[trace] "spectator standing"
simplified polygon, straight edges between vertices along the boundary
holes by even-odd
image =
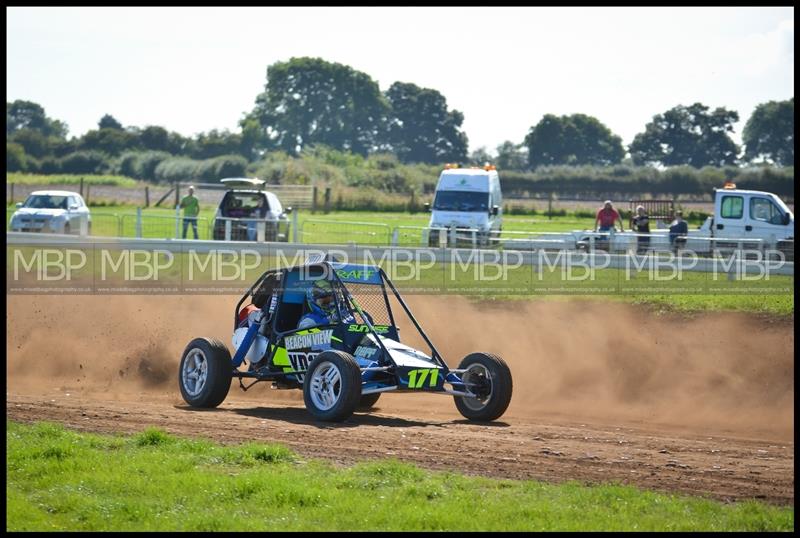
[[[598,223],[600,232],[607,232],[615,228],[615,222],[619,222],[620,233],[624,231],[623,224],[620,216],[616,209],[614,209],[611,200],[606,200],[602,208],[599,209],[596,215],[595,228],[596,233],[598,230]]]
[[[682,218],[682,211],[676,211],[676,218],[670,226],[669,229],[669,239],[671,247],[677,247],[680,242],[685,242],[685,237],[688,232],[688,223]],[[678,241],[680,237],[683,241]]]
[[[197,218],[199,214],[199,200],[194,195],[194,186],[189,186],[187,196],[181,199],[179,207],[184,210],[183,227],[183,232],[182,237],[185,239],[187,235],[187,229],[190,223],[193,229],[194,238],[198,240],[197,222]]]
[[[636,214],[632,220],[633,230],[640,234],[650,234],[649,222],[649,218],[643,206],[639,205],[636,209]],[[649,247],[650,241],[649,235],[644,235],[637,238],[637,253],[641,253],[646,252]]]

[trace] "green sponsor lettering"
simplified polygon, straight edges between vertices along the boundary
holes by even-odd
[[[352,324],[348,326],[348,332],[362,332],[364,333],[369,332],[369,327],[366,325]],[[375,332],[381,334],[385,333],[389,331],[389,325],[373,325]]]
[[[362,280],[369,280],[372,274],[375,274],[375,271],[365,270],[364,271],[358,270],[354,270],[348,271],[341,269],[337,271],[337,275],[341,278],[355,279]]]

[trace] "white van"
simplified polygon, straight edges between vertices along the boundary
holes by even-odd
[[[502,229],[502,196],[498,172],[493,166],[488,165],[482,168],[458,168],[448,164],[441,174],[436,188],[429,225],[430,230],[428,244],[432,246],[451,245],[459,245],[486,246],[499,236]]]

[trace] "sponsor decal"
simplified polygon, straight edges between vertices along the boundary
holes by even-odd
[[[376,274],[377,271],[371,270],[347,270],[341,269],[336,271],[337,275],[342,279],[348,279],[363,280],[367,281],[371,279],[372,275]]]
[[[369,333],[369,328],[366,324],[362,325],[358,324],[350,324],[348,327],[348,332],[365,333]],[[390,330],[388,325],[373,325],[376,333],[381,334],[386,333]]]
[[[408,388],[415,389],[423,388],[425,384],[426,379],[429,380],[428,387],[436,387],[439,379],[439,368],[431,368],[429,369],[418,369],[409,371],[408,374],[409,378],[408,383]]]
[[[377,348],[369,346],[358,346],[355,351],[354,355],[365,359],[370,359],[378,350]]]
[[[294,371],[306,371],[309,365],[316,357],[320,353],[312,352],[289,352],[288,354],[289,360]],[[304,374],[294,374],[296,377],[299,383],[302,383],[304,378]]]
[[[285,337],[285,346],[287,350],[311,348],[312,346],[316,346],[330,344],[332,337],[333,330],[331,329],[324,330],[307,334],[297,334]]]

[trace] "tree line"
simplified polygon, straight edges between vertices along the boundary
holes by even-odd
[[[188,137],[159,126],[125,126],[108,113],[99,120],[98,127],[79,137],[68,138],[67,124],[47,116],[42,106],[30,101],[7,102],[7,170],[43,173],[114,173],[155,181],[192,178],[211,181],[227,175],[240,175],[275,151],[294,157],[318,146],[365,157],[390,153],[402,163],[441,164],[445,162],[476,163],[492,162],[501,170],[536,171],[555,166],[612,166],[616,165],[714,167],[759,163],[793,167],[793,99],[760,104],[746,123],[742,135],[744,151],[732,140],[733,124],[739,120],[738,112],[722,108],[711,109],[702,103],[677,106],[655,116],[626,148],[619,137],[595,117],[582,114],[559,116],[548,114],[531,127],[523,142],[505,141],[492,156],[482,147],[468,155],[468,139],[462,129],[463,113],[449,108],[446,99],[439,91],[403,82],[394,82],[384,93],[368,74],[317,58],[294,58],[268,66],[265,88],[256,99],[254,108],[242,116],[238,132],[214,130]]]

